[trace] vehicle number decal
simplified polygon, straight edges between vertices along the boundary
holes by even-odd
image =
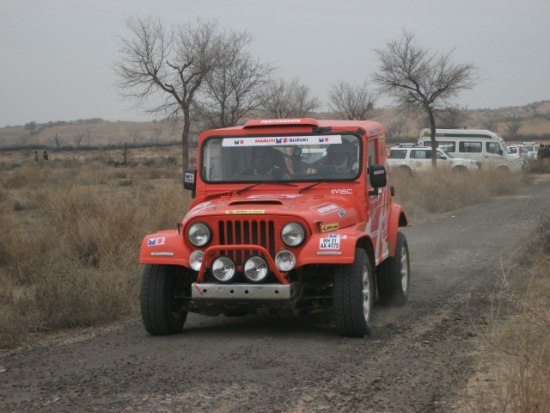
[[[336,234],[329,234],[328,236],[321,238],[320,239],[319,249],[322,250],[340,250],[340,235]]]
[[[155,246],[164,245],[165,243],[166,238],[164,237],[159,237],[155,238],[152,238],[148,239],[147,244],[148,247]]]
[[[264,214],[265,212],[265,210],[261,210],[257,209],[259,210],[228,210],[227,209],[226,214],[239,215],[245,215],[260,214]]]

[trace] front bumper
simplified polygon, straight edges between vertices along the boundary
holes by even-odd
[[[291,301],[295,295],[297,290],[295,284],[226,284],[204,283],[192,283],[192,301],[196,303],[203,302],[219,302],[221,301],[234,302],[244,301],[249,302],[280,302]]]

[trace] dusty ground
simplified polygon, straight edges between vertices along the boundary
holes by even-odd
[[[183,333],[168,337],[148,337],[137,319],[65,342],[11,352],[0,357],[0,411],[194,411],[241,412],[289,411],[451,411],[474,367],[475,336],[483,328],[490,303],[488,297],[503,266],[515,259],[514,254],[527,242],[542,210],[550,206],[550,180],[540,180],[523,194],[499,199],[494,202],[435,217],[406,229],[412,255],[413,287],[410,303],[402,308],[376,307],[375,334],[367,339],[345,339],[337,336],[330,318],[319,316],[291,318],[249,316],[244,318],[211,318],[191,315]]]

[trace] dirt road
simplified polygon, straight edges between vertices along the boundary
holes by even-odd
[[[183,334],[167,337],[148,337],[137,319],[86,338],[7,354],[0,361],[0,411],[214,411],[218,412],[315,411],[450,411],[473,368],[475,337],[482,328],[490,305],[488,295],[493,289],[501,270],[516,259],[514,253],[527,242],[541,212],[550,206],[550,180],[532,185],[525,193],[434,218],[406,229],[412,256],[412,294],[409,304],[402,308],[376,307],[375,334],[368,339],[345,339],[337,336],[330,319],[322,316],[286,318],[250,316],[237,318],[190,316]]]

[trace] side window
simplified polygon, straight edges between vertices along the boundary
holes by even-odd
[[[418,149],[416,150],[412,150],[410,156],[411,158],[416,159],[430,159],[431,157],[431,150],[424,150]]]
[[[481,153],[482,151],[482,143],[480,142],[460,142],[459,145],[459,151],[465,153]]]
[[[406,157],[406,150],[393,149],[390,151],[390,155],[389,158],[392,159],[405,159]]]
[[[499,153],[500,148],[497,142],[486,142],[486,150],[488,153],[497,154]]]
[[[367,150],[367,167],[371,167],[369,166],[374,165],[377,163],[377,155],[376,140],[374,139],[368,141]]]
[[[456,145],[455,142],[438,142],[438,147],[444,151],[444,152],[453,153],[454,153],[456,149]]]

